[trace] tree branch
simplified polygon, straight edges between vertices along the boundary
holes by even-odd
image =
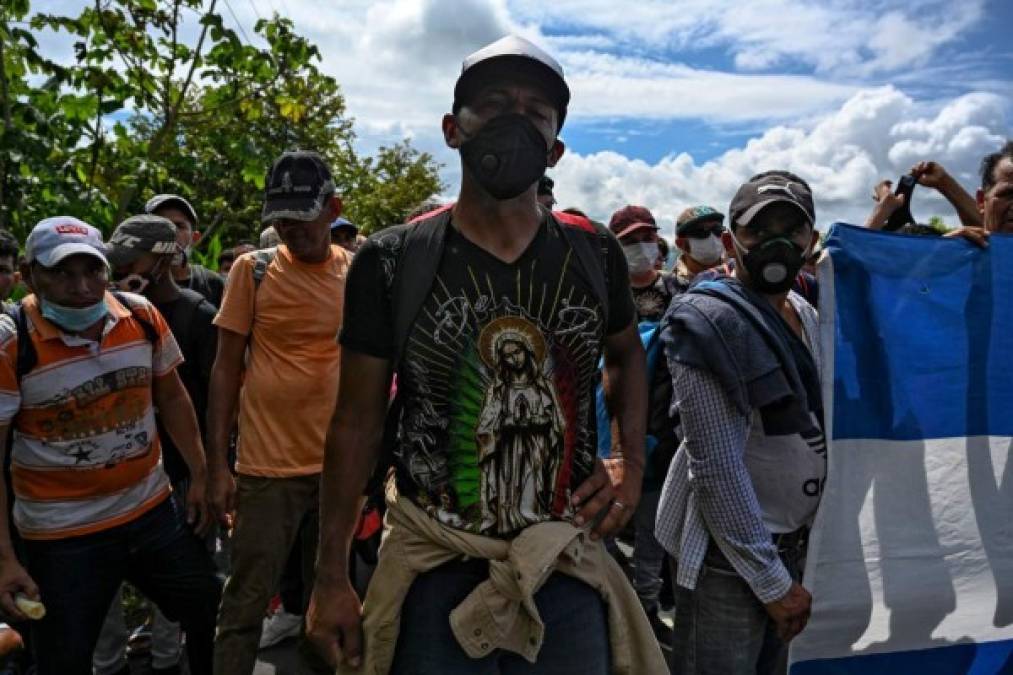
[[[175,102],[168,111],[161,127],[152,138],[148,145],[147,160],[152,160],[160,154],[163,143],[176,126],[176,118],[200,61],[202,48],[208,32],[209,27],[208,23],[204,23],[195,48],[188,73],[179,91]],[[136,182],[129,186],[120,194],[115,221],[120,222],[125,215],[130,202],[143,186],[144,177],[143,172],[138,178]],[[210,6],[205,16],[212,15],[218,0],[211,0]]]
[[[6,38],[0,38],[0,99],[2,97],[4,136],[11,130],[12,126],[11,110],[8,83],[5,62],[6,55],[5,50]],[[0,156],[0,228],[6,228],[7,222],[6,195],[7,169],[6,152]],[[0,26],[4,34],[8,34],[7,23],[3,22]]]

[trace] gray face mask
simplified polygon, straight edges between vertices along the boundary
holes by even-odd
[[[650,243],[639,243],[623,245],[622,249],[628,265],[629,271],[631,275],[640,275],[654,268],[659,256],[659,249],[657,243],[652,242]]]

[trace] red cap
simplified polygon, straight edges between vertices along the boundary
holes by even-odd
[[[619,239],[638,229],[648,228],[658,230],[654,216],[645,206],[628,205],[613,213],[609,223],[609,228]]]

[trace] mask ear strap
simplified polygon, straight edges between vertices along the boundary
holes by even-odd
[[[738,251],[740,255],[744,256],[748,254],[748,250],[740,243],[732,229],[729,229],[729,233],[733,242],[733,244]]]

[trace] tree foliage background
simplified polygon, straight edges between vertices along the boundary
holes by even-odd
[[[243,40],[224,23],[217,0],[96,0],[75,17],[33,12],[28,0],[5,0],[0,5],[0,224],[23,239],[38,220],[55,215],[74,215],[108,232],[123,218],[142,209],[145,201],[156,192],[175,192],[193,201],[205,234],[219,234],[228,244],[258,236],[265,174],[273,159],[286,149],[315,149],[329,160],[348,218],[369,232],[400,221],[413,206],[442,189],[434,160],[405,142],[382,148],[371,158],[355,152],[353,126],[337,81],[319,70],[320,54],[315,46],[294,32],[292,23],[284,18],[261,19],[254,28],[267,46],[258,47]],[[41,30],[51,30],[74,45],[75,62],[59,64],[40,52],[36,34]]]

